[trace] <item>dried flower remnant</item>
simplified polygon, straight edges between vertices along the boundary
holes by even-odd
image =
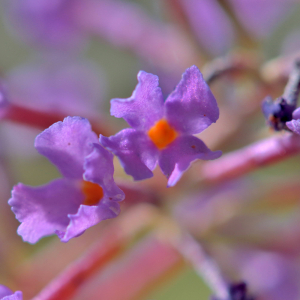
[[[164,102],[161,90],[158,86],[158,77],[152,74],[140,71],[138,75],[138,83],[131,97],[127,99],[112,99],[111,104],[111,114],[116,117],[125,119],[132,128],[125,129],[113,136],[109,137],[100,136],[100,141],[102,145],[114,153],[120,160],[127,174],[131,175],[136,180],[142,180],[153,176],[152,172],[158,163],[164,174],[168,179],[168,186],[174,186],[193,161],[197,159],[209,160],[219,158],[221,151],[211,152],[202,141],[193,135],[201,132],[218,119],[219,112],[216,100],[204,80],[199,70],[195,65],[185,71],[180,82],[175,89]]]
[[[3,285],[0,285],[0,300],[21,300],[23,299],[22,294],[22,292],[18,291],[17,290],[14,294],[10,289]]]
[[[18,234],[22,236],[23,240],[32,243],[37,242],[41,237],[56,233],[63,242],[67,242],[68,240],[81,234],[88,228],[103,220],[116,217],[119,213],[120,207],[118,202],[124,199],[124,194],[115,184],[113,178],[113,156],[99,144],[97,136],[92,130],[88,120],[78,117],[66,117],[63,122],[57,122],[36,137],[35,146],[39,153],[47,157],[60,171],[64,177],[52,181],[45,185],[37,187],[26,186],[20,183],[13,188],[12,197],[9,202],[16,217],[21,223],[18,229]]]
[[[214,297],[211,298],[211,300],[255,300],[255,298],[251,296],[248,295],[247,287],[246,283],[243,282],[239,283],[231,284],[228,289],[229,289],[229,298],[227,299],[222,299]]]
[[[295,63],[294,68],[289,77],[289,80],[282,96],[273,101],[271,97],[269,96],[264,99],[262,105],[262,110],[267,122],[270,127],[277,131],[283,130],[283,129],[287,130],[289,129],[293,131],[294,126],[294,122],[286,123],[295,119],[299,119],[299,109],[296,109],[297,105],[297,102],[300,90],[300,61],[297,60]]]

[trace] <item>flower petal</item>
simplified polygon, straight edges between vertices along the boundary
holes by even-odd
[[[153,143],[144,132],[137,131],[133,129],[128,128],[121,131],[115,135],[108,138],[103,136],[100,137],[100,141],[102,145],[115,154],[119,159],[126,173],[132,176],[136,180],[141,180],[152,177],[153,175],[152,171],[155,167],[157,163],[158,159],[158,150]]]
[[[180,136],[164,150],[161,153],[159,159],[159,164],[164,174],[168,179],[168,187],[174,186],[181,177],[183,173],[187,170],[192,162],[197,159],[208,160],[215,159],[221,156],[221,151],[216,151],[212,152],[201,140],[194,136]]]
[[[196,66],[189,67],[183,75],[181,80],[174,91],[169,95],[165,103],[166,115],[167,119],[171,126],[175,128],[179,132],[187,134],[194,134],[199,133],[205,129],[219,118],[219,111],[216,100],[210,90],[210,89],[204,80],[202,74]]]
[[[85,180],[99,184],[103,189],[105,195],[111,199],[109,200],[117,201],[121,201],[126,197],[122,190],[118,188],[114,181],[113,176],[114,172],[113,159],[113,155],[99,144],[94,144],[94,151],[85,159],[85,163],[84,167],[85,169],[84,178]]]
[[[292,120],[288,122],[286,122],[286,126],[292,131],[297,134],[300,135],[300,119],[296,119],[298,120]]]
[[[65,55],[61,56],[56,55],[47,57],[47,60],[43,55],[43,60],[35,59],[10,71],[8,79],[8,83],[11,87],[10,92],[10,97],[14,103],[22,105],[26,102],[26,107],[51,112],[74,116],[78,115],[82,116],[94,113],[101,103],[101,76],[87,61],[74,61],[73,58],[66,59]]]
[[[107,198],[102,200],[98,206],[91,206],[81,205],[78,211],[75,215],[69,215],[70,220],[70,224],[67,228],[66,232],[56,232],[60,238],[62,242],[67,242],[72,238],[80,235],[88,228],[104,220],[116,217],[120,211],[120,207],[118,202],[111,201]]]
[[[271,35],[272,31],[281,24],[284,19],[292,12],[293,5],[296,5],[297,1],[293,0],[249,0],[245,1],[239,0],[230,0],[228,1],[241,25],[252,34],[255,38],[259,38],[261,39],[265,38],[269,35]]]
[[[164,113],[163,108],[164,101],[161,89],[158,86],[158,76],[142,71],[140,71],[137,77],[139,82],[134,91],[131,97],[126,99],[111,99],[111,115],[112,115],[118,118],[124,118],[128,123],[132,127],[136,129],[148,130],[155,122],[162,118]]]
[[[66,229],[70,221],[67,214],[76,214],[80,205],[83,201],[85,196],[81,193],[80,188],[76,181],[67,179],[57,179],[45,185],[37,187],[33,187],[19,184],[14,187],[12,193],[12,197],[8,202],[16,216],[16,217],[21,223],[18,229],[18,234],[26,241],[30,243],[35,243],[42,237],[53,234],[58,230],[62,231]]]
[[[232,46],[234,41],[234,27],[229,17],[217,0],[179,0],[180,3],[187,16],[187,20],[190,24],[195,36],[204,49],[214,56],[224,55]]]
[[[16,291],[16,292],[10,295],[6,296],[3,298],[0,299],[2,300],[21,300],[23,299],[23,295],[21,291]]]
[[[12,290],[11,290],[7,287],[3,285],[0,285],[0,299],[4,298],[2,297],[8,296],[12,294],[13,294]]]
[[[88,120],[80,117],[66,117],[63,122],[58,122],[54,124],[37,136],[35,142],[35,146],[39,153],[47,157],[60,171],[64,176],[68,178],[81,179],[84,171],[83,166],[85,157],[93,151],[93,143],[98,143],[97,135],[91,130],[91,126]]]

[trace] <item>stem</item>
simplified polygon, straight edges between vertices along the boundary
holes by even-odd
[[[42,130],[46,129],[54,123],[63,120],[66,116],[65,114],[57,113],[45,112],[25,107],[10,103],[7,111],[4,117],[4,119],[11,121],[29,126],[38,128]],[[98,135],[101,134],[108,136],[114,133],[112,129],[106,124],[111,124],[103,120],[104,116],[99,116],[96,123],[94,120],[90,121],[93,131],[97,133]]]
[[[287,102],[288,104],[296,106],[300,90],[300,60],[296,60],[294,66],[294,67],[289,77],[289,79],[282,96]]]
[[[138,244],[120,261],[101,277],[103,278],[98,278],[78,295],[78,299],[92,299],[100,299],[119,300],[133,300],[142,299],[158,286],[163,284],[167,280],[174,276],[184,265],[181,256],[174,247],[152,235],[144,239]]]
[[[255,78],[261,80],[259,73],[255,67],[256,63],[253,58],[249,56],[247,57],[239,55],[229,56],[222,58],[217,58],[210,62],[205,65],[203,69],[203,73],[205,74],[204,78],[208,85],[210,85],[214,82],[221,77],[243,73],[251,75]]]
[[[229,299],[228,283],[224,279],[217,265],[214,260],[207,256],[207,255],[199,243],[189,234],[185,234],[182,239],[178,245],[179,250],[182,254],[191,264],[194,268],[198,275],[200,275],[211,289],[216,297],[221,300]]]
[[[300,152],[300,136],[292,134],[286,134],[284,135],[276,136],[262,140],[244,148],[227,154],[215,161],[206,162],[203,166],[202,171],[202,175],[205,180],[216,182],[220,182],[239,177],[252,171],[267,165],[269,165],[285,159]]]
[[[85,256],[74,262],[64,271],[57,277],[36,296],[31,300],[67,300],[73,297],[77,291],[90,277],[103,268],[123,251],[128,243],[132,240],[133,237],[153,223],[153,220],[156,216],[156,211],[147,205],[143,205],[134,208],[126,213],[121,217],[110,225],[101,236],[100,240]]]

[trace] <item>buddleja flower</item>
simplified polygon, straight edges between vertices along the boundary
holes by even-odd
[[[140,70],[137,77],[139,82],[130,98],[126,99],[112,99],[111,104],[111,114],[116,117],[125,119],[132,128],[125,129],[110,137],[101,136],[100,141],[102,145],[114,153],[120,160],[127,174],[131,175],[136,181],[152,177],[152,172],[158,162],[164,174],[168,179],[168,186],[174,186],[182,175],[189,167],[192,161],[199,159],[209,160],[217,158],[221,155],[221,151],[211,152],[202,141],[193,135],[201,132],[218,119],[219,115],[218,107],[215,99],[197,67],[193,66],[186,70],[180,82],[164,103],[162,92],[158,85],[158,77]]]
[[[12,197],[9,202],[16,217],[21,223],[18,229],[18,234],[22,236],[23,240],[32,243],[37,242],[41,237],[56,233],[63,242],[67,242],[68,240],[81,234],[88,228],[103,220],[116,217],[119,213],[120,209],[118,201],[124,200],[124,194],[116,185],[113,179],[113,155],[106,150],[99,144],[97,136],[92,130],[88,120],[78,117],[66,117],[63,122],[57,122],[36,137],[35,146],[39,153],[47,157],[59,170],[64,177],[52,181],[45,185],[37,187],[28,186],[20,183],[13,188]]]
[[[17,291],[14,293],[8,288],[6,286],[2,285],[0,285],[0,300],[23,300],[22,293],[23,292]]]

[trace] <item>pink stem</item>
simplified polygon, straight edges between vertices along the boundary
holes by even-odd
[[[238,177],[250,172],[261,167],[269,165],[285,159],[300,152],[300,137],[294,134],[286,134],[284,135],[276,136],[260,141],[241,149],[227,154],[217,160],[206,162],[203,166],[201,175],[205,180],[215,182],[220,182]]]
[[[183,265],[183,261],[181,256],[174,247],[167,243],[160,240],[153,236],[149,236],[137,245],[115,266],[110,269],[101,277],[95,278],[94,282],[87,287],[86,289],[82,290],[82,294],[78,295],[76,299],[82,299],[83,295],[88,299],[95,299],[124,300],[143,299],[151,291],[161,284],[171,276],[174,276],[175,272],[180,270]]]
[[[126,246],[137,233],[144,229],[152,223],[153,218],[157,213],[150,207],[146,205],[133,208],[130,210],[117,220],[114,220],[110,226],[105,230],[101,236],[100,241],[85,255],[78,260],[74,262],[58,276],[35,297],[31,300],[67,300],[72,298],[77,291],[90,277],[103,268],[123,251]]]
[[[189,261],[197,273],[208,285],[214,293],[217,298],[225,300],[229,298],[228,285],[222,274],[215,261],[209,257],[199,243],[189,234],[185,234],[178,244],[178,248],[187,261]]]
[[[11,103],[9,103],[7,111],[4,119],[18,123],[38,128],[42,130],[46,129],[54,123],[63,120],[67,115],[61,113],[45,112],[21,106]],[[106,121],[104,126],[103,116],[99,116],[96,123],[94,120],[90,120],[93,130],[98,134],[102,134],[108,136],[113,133],[109,125],[108,127]]]

